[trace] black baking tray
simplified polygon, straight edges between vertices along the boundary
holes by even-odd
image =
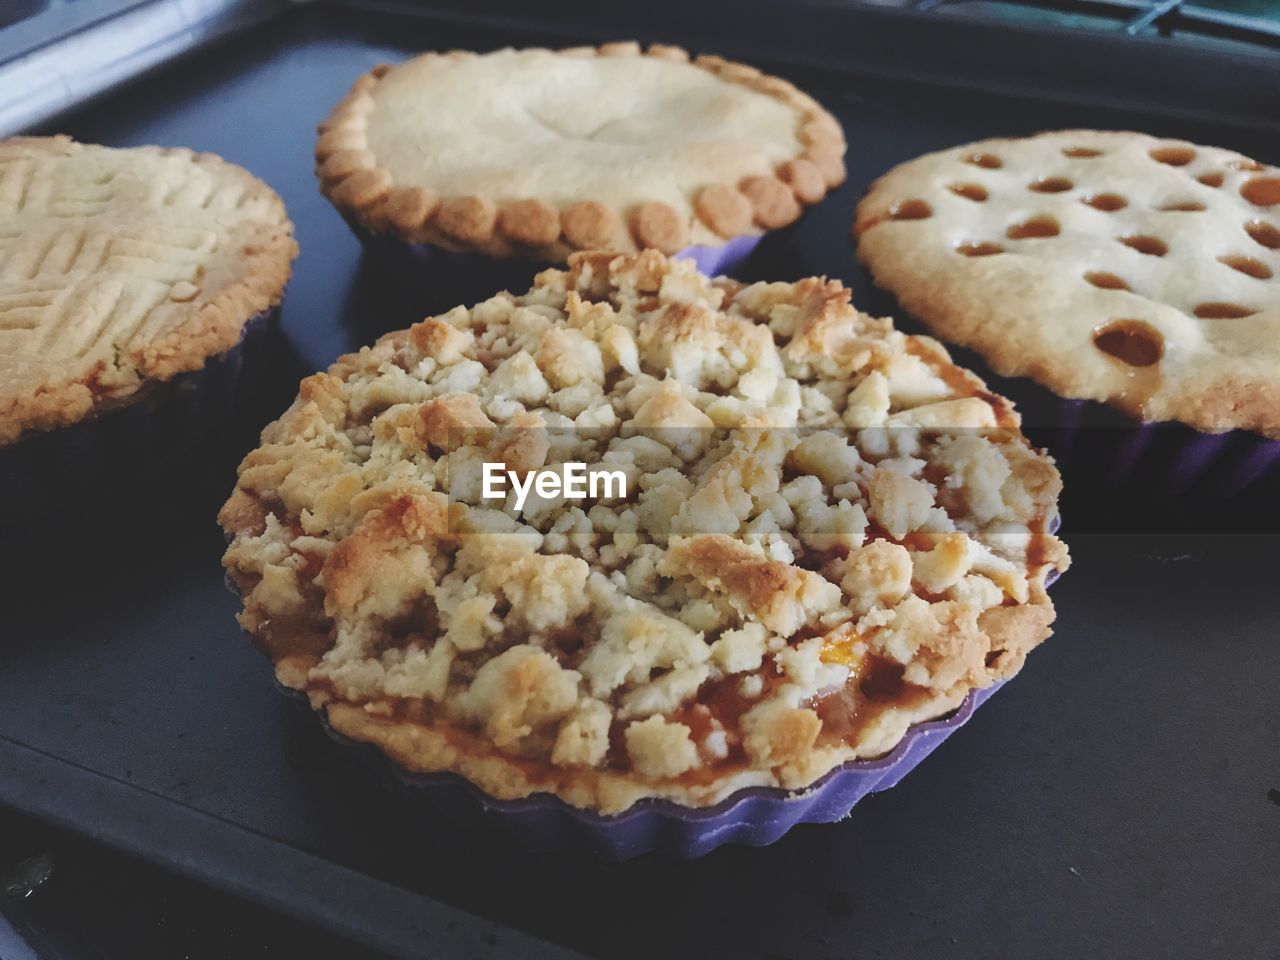
[[[1280,613],[1275,606],[1276,492],[1199,523],[1178,512],[1139,522],[1098,496],[1067,502],[1066,535],[1076,564],[1055,588],[1058,633],[974,719],[897,788],[863,801],[843,824],[799,828],[769,849],[726,848],[692,864],[651,857],[613,865],[570,854],[532,856],[500,836],[458,828],[378,785],[353,758],[329,744],[310,715],[274,691],[268,664],[240,637],[219,564],[223,543],[213,518],[259,428],[289,401],[300,377],[422,314],[369,260],[318,191],[311,173],[314,126],[362,70],[418,50],[566,43],[632,36],[745,58],[799,82],[839,115],[850,137],[849,181],[755,266],[772,280],[822,273],[849,281],[859,304],[873,301],[845,240],[855,198],[879,172],[920,152],[987,136],[1075,126],[1137,128],[1280,159],[1280,68],[1274,54],[827,4],[702,5],[655,2],[615,8],[503,3],[482,6],[309,4],[273,11],[128,85],[38,128],[114,145],[158,143],[216,151],[266,179],[285,198],[302,246],[274,354],[257,390],[226,430],[203,440],[200,453],[102,504],[65,503],[52,515],[0,530],[0,802],[400,956],[728,956],[769,958],[1280,957],[1280,714]]]

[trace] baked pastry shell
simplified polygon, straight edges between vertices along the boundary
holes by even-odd
[[[162,381],[151,381],[112,410],[98,411],[70,426],[32,434],[0,448],[0,525],[29,521],[69,503],[84,505],[101,502],[125,490],[146,472],[194,452],[211,431],[226,423],[238,402],[260,371],[279,320],[279,305],[253,316],[244,326],[239,340],[228,350],[209,358],[203,366]]]

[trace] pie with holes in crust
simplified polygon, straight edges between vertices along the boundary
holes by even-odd
[[[1177,420],[1207,433],[1242,428],[1280,439],[1280,236],[1280,172],[1232,151],[1134,133],[1074,130],[974,143],[921,157],[896,167],[873,184],[858,208],[854,232],[859,254],[879,284],[893,293],[904,308],[944,339],[976,349],[1000,374],[1030,376],[1063,397],[1107,402],[1143,420]]]
[[[653,249],[672,254],[688,246],[720,246],[730,239],[786,226],[843,180],[845,141],[837,120],[791,83],[712,55],[691,59],[678,47],[612,43],[597,48],[500,50],[492,53],[427,53],[396,67],[381,66],[362,76],[320,127],[315,158],[323,192],[343,213],[373,231],[453,250],[561,262],[575,249]]]
[[[16,138],[0,142],[0,446],[13,443],[28,433],[65,426],[129,402],[150,382],[168,380],[235,346],[247,321],[280,302],[297,247],[280,197],[246,171],[210,154],[158,147],[114,149],[57,138]]]
[[[646,251],[638,255],[574,254],[567,271],[549,270],[521,297],[505,293],[394,333],[303,381],[298,398],[242,463],[236,488],[219,517],[231,541],[223,561],[244,600],[240,622],[272,660],[281,682],[304,693],[340,734],[376,745],[409,772],[455,771],[498,798],[548,792],[580,807],[615,813],[648,796],[702,807],[750,784],[801,789],[843,762],[890,752],[912,724],[952,712],[970,692],[1014,674],[1054,620],[1045,578],[1067,566],[1066,548],[1054,535],[1060,479],[1049,457],[1027,445],[1011,405],[950,361],[941,345],[855,311],[843,286],[820,278],[745,286]],[[629,484],[584,500],[546,494],[523,503],[484,498],[481,464],[492,463],[526,476],[572,462],[624,472]]]

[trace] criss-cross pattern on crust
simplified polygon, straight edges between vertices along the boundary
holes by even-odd
[[[149,147],[121,150],[85,145],[60,138],[18,138],[0,143],[0,443],[13,442],[27,430],[52,428],[82,419],[103,401],[121,402],[148,379],[167,379],[234,345],[246,320],[279,301],[296,249],[280,198],[248,173],[211,155]]]

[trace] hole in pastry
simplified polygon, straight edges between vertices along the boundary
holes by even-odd
[[[964,162],[984,168],[989,169],[997,169],[1003,166],[1002,160],[997,156],[985,153],[975,153],[964,158]]]
[[[1272,206],[1280,203],[1280,177],[1255,177],[1245,182],[1240,189],[1241,196],[1249,202],[1258,206]]]
[[[1257,243],[1269,249],[1280,249],[1280,229],[1269,223],[1259,220],[1255,220],[1245,223],[1245,231]]]
[[[1204,185],[1215,188],[1220,187],[1224,181],[1224,174],[1220,171],[1212,171],[1200,175],[1196,178],[1198,182]]]
[[[1062,177],[1041,177],[1029,184],[1027,189],[1042,193],[1058,193],[1070,190],[1074,187],[1074,183],[1069,179]]]
[[[1147,235],[1132,235],[1120,238],[1121,243],[1143,254],[1153,256],[1163,256],[1169,251],[1166,243],[1158,238]]]
[[[1219,257],[1218,261],[1237,271],[1257,279],[1263,280],[1270,279],[1273,275],[1272,269],[1263,262],[1250,257],[1232,255]]]
[[[1093,158],[1101,155],[1101,151],[1093,148],[1079,146],[1065,147],[1062,151],[1065,156],[1073,158]]]
[[[1238,170],[1244,171],[1257,172],[1266,169],[1262,164],[1249,158],[1245,158],[1241,157],[1228,162],[1228,165]]]
[[[1084,274],[1084,279],[1093,286],[1104,289],[1129,291],[1130,287],[1123,279],[1112,273],[1103,271],[1095,271]]]
[[[1206,209],[1204,204],[1195,200],[1173,200],[1165,203],[1157,208],[1160,212],[1200,212]]]
[[[1112,212],[1122,209],[1128,205],[1127,199],[1117,194],[1111,192],[1083,197],[1082,202],[1095,209],[1105,212]]]
[[[912,199],[897,203],[890,209],[890,217],[894,220],[916,220],[925,219],[931,216],[933,211],[930,205],[924,201],[916,199]]]
[[[976,202],[984,202],[988,197],[988,193],[986,189],[979,185],[970,183],[953,183],[947,188],[953,193],[966,199]]]
[[[1195,157],[1195,152],[1191,147],[1175,146],[1153,148],[1148,154],[1156,161],[1163,164],[1179,167],[1188,165]]]
[[[984,241],[964,241],[957,245],[956,250],[963,255],[971,257],[988,256],[1004,252],[1004,247],[996,243]]]
[[[1094,331],[1093,342],[1099,350],[1127,365],[1135,367],[1148,367],[1157,363],[1163,355],[1163,339],[1159,332],[1142,320],[1116,320]]]
[[[1250,316],[1257,312],[1256,310],[1236,304],[1224,302],[1210,302],[1198,304],[1194,309],[1194,315],[1202,319],[1237,319]]]
[[[1006,230],[1006,236],[1013,240],[1025,239],[1046,238],[1056,236],[1060,233],[1059,225],[1056,219],[1047,215],[1038,215],[1021,223],[1012,225]]]

